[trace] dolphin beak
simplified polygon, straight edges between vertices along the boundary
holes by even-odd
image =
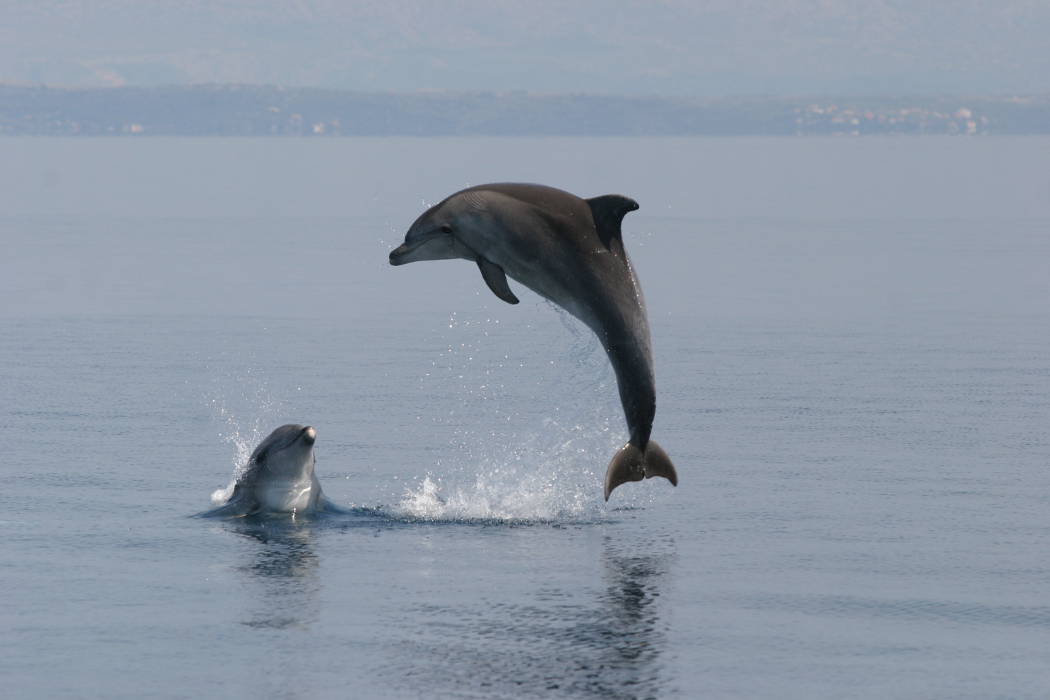
[[[312,445],[315,443],[317,434],[316,430],[312,427],[307,427],[303,432],[304,442],[308,445]]]
[[[404,264],[401,258],[405,255],[410,252],[411,248],[406,244],[403,244],[389,253],[389,260],[390,264],[396,266]]]

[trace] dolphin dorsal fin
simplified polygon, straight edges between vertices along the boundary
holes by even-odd
[[[639,205],[634,199],[620,195],[611,194],[591,198],[585,200],[591,209],[598,235],[608,249],[614,239],[621,240],[621,223],[623,218],[627,213],[638,209]]]

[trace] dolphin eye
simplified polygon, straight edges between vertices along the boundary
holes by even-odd
[[[443,224],[440,228],[442,232],[447,234],[452,232],[452,228],[451,226],[447,224]]]

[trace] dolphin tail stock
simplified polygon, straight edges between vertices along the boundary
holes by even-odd
[[[673,486],[677,486],[677,473],[667,453],[654,441],[650,440],[644,451],[629,441],[614,455],[607,468],[604,491],[605,501],[608,501],[611,493],[617,486],[629,481],[637,481],[658,476],[668,479]]]

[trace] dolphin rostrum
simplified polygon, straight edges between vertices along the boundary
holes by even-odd
[[[621,227],[623,216],[639,207],[634,200],[617,194],[583,199],[562,190],[535,184],[500,183],[477,186],[455,193],[422,214],[408,230],[404,243],[389,254],[392,266],[416,261],[462,258],[476,262],[485,282],[497,297],[513,305],[519,301],[508,285],[507,275],[570,312],[595,332],[614,368],[630,438],[608,464],[604,490],[605,500],[619,484],[660,475],[677,485],[676,470],[665,451],[650,437],[655,411],[655,384],[649,327],[640,285],[623,245]]]
[[[244,468],[238,470],[230,486],[213,494],[212,499],[220,506],[201,515],[235,517],[268,513],[284,513],[301,514],[333,509],[323,496],[320,483],[315,473],[314,445],[317,433],[313,427],[288,423],[276,429],[256,447]]]

